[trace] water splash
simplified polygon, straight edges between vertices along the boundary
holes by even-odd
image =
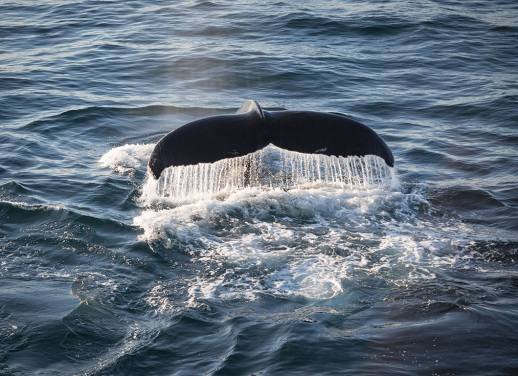
[[[357,190],[384,188],[396,185],[396,179],[393,169],[387,166],[382,158],[372,155],[361,157],[352,156],[347,158],[317,154],[309,154],[290,151],[270,145],[265,148],[245,156],[221,160],[214,163],[203,163],[195,165],[170,167],[163,171],[159,180],[148,178],[143,188],[142,198],[146,201],[154,197],[170,199],[174,201],[192,200],[215,195],[221,192],[231,192],[248,187],[281,188],[299,188],[322,184]]]
[[[348,191],[332,185],[288,190],[251,188],[230,193],[222,200],[216,197],[164,208],[146,207],[134,220],[133,224],[144,230],[139,238],[147,243],[157,252],[178,262],[178,269],[188,270],[180,288],[176,282],[172,289],[181,288],[185,306],[197,307],[211,301],[255,300],[264,295],[287,298],[330,299],[347,292],[349,288],[382,281],[385,285],[404,288],[435,279],[445,270],[458,269],[467,270],[473,267],[470,256],[461,253],[473,236],[473,229],[455,220],[442,218],[437,223],[425,213],[428,203],[420,190],[407,192],[375,190]],[[156,309],[178,310],[177,302],[172,299],[161,301],[154,296],[151,301]],[[178,256],[178,252],[189,257]]]
[[[116,147],[103,154],[98,163],[103,167],[110,168],[120,174],[131,174],[141,167],[145,165],[155,145],[153,144],[127,144],[122,146]]]

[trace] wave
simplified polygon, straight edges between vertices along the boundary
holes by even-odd
[[[279,27],[287,29],[303,30],[307,31],[309,35],[337,35],[358,34],[368,36],[391,36],[415,29],[419,25],[410,20],[397,17],[398,16],[390,17],[383,16],[373,17],[361,17],[361,19],[355,19],[347,17],[342,18],[336,17],[329,17],[302,12],[285,14],[274,18],[271,22],[275,22]]]
[[[175,178],[165,173],[158,182],[147,176],[137,202],[143,209],[133,220],[133,224],[143,230],[139,240],[145,241],[158,253],[176,260],[188,256],[183,266],[187,271],[183,303],[167,301],[167,297],[149,299],[157,309],[163,310],[183,304],[196,307],[208,300],[253,300],[266,295],[310,299],[330,299],[344,293],[348,286],[360,284],[371,278],[379,278],[389,285],[406,286],[417,284],[424,280],[433,280],[446,269],[457,268],[476,268],[463,252],[474,239],[482,238],[472,227],[454,218],[434,217],[430,211],[431,202],[419,185],[404,189],[398,185],[397,174],[393,171],[386,176],[388,184],[375,185],[339,185],[328,179],[286,187],[282,184],[232,185],[209,192],[203,184],[195,184],[183,175],[177,177],[199,194],[174,196]],[[130,173],[143,169],[153,145],[126,145],[112,149],[101,157],[102,163],[120,173]],[[291,165],[279,163],[279,159],[261,159],[257,161],[279,173]],[[195,178],[206,182],[212,179],[200,166]],[[230,170],[242,177],[244,172],[235,168]],[[435,203],[437,196],[429,198]]]
[[[128,144],[117,147],[111,149],[101,156],[99,163],[102,167],[110,168],[115,171],[121,174],[129,174],[145,166],[148,159],[155,145],[153,144]]]
[[[203,116],[212,115],[218,113],[226,113],[234,111],[235,109],[196,107],[183,107],[168,105],[150,105],[141,107],[124,107],[102,106],[93,106],[71,109],[31,121],[19,129],[26,130],[35,130],[39,131],[46,130],[56,130],[62,127],[66,124],[67,128],[75,124],[76,127],[83,127],[85,121],[90,121],[98,119],[105,119],[114,116],[140,117],[155,116],[169,114],[183,114],[197,116]]]

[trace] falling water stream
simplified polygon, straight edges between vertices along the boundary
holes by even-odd
[[[240,157],[226,159],[211,163],[202,163],[194,165],[176,166],[165,169],[158,180],[148,177],[143,190],[143,197],[157,196],[175,201],[195,200],[204,197],[210,197],[221,192],[232,192],[246,187],[267,188],[278,188],[285,189],[307,187],[317,184],[331,185],[346,189],[368,189],[389,187],[397,182],[393,168],[388,167],[382,159],[374,155],[341,157],[302,153],[285,150],[272,145],[267,146],[259,151]]]

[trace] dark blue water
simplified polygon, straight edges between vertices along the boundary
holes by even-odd
[[[343,375],[518,375],[518,67],[518,5],[512,1],[330,1],[241,3],[228,1],[83,1],[1,2],[0,11],[0,371],[1,375]],[[328,187],[286,190],[245,190],[174,206],[151,204],[143,196],[147,160],[153,144],[167,132],[195,118],[235,111],[245,99],[256,99],[266,108],[305,109],[342,112],[374,128],[393,149],[400,186],[382,191],[335,190]]]

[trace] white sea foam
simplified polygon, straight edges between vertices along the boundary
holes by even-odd
[[[405,193],[400,190],[395,172],[376,157],[352,158],[317,157],[272,149],[212,164],[166,170],[159,181],[147,177],[139,202],[143,209],[133,222],[144,230],[140,238],[163,250],[167,249],[189,255],[191,272],[185,286],[186,306],[197,307],[205,301],[242,299],[253,300],[263,295],[312,299],[329,299],[346,292],[347,286],[361,283],[374,278],[396,286],[407,285],[435,277],[436,268],[456,267],[465,262],[458,256],[457,248],[467,241],[467,230],[454,222],[441,226],[431,223],[426,215],[427,201],[419,191]],[[159,310],[166,310],[171,300],[166,299],[162,288],[156,289],[148,300]]]
[[[121,174],[128,174],[146,165],[148,159],[154,147],[154,144],[127,144],[122,146],[116,147],[111,149],[100,157],[99,163],[103,167],[110,168]]]
[[[366,278],[380,278],[393,285],[404,285],[435,277],[434,269],[438,267],[451,267],[460,264],[455,248],[467,240],[457,234],[467,232],[458,226],[443,229],[418,218],[419,207],[427,204],[419,194],[406,194],[396,191],[371,190],[349,191],[336,187],[320,187],[314,188],[295,188],[288,191],[277,189],[250,188],[230,193],[223,198],[210,198],[163,209],[146,208],[133,221],[143,229],[142,239],[154,244],[190,255],[199,272],[189,281],[189,304],[194,305],[205,300],[255,299],[262,294],[313,299],[328,299],[344,292],[344,283],[359,283]]]

